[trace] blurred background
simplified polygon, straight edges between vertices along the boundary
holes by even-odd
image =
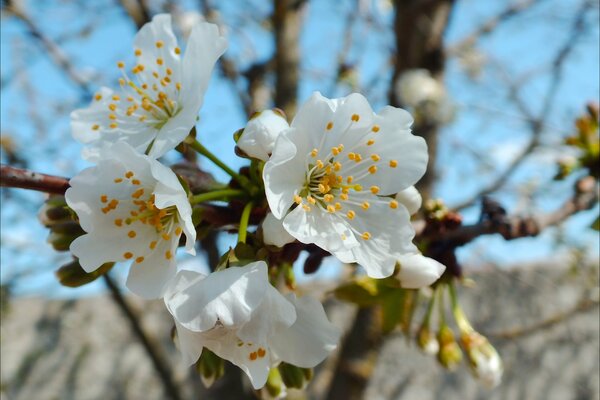
[[[496,345],[505,360],[505,382],[492,392],[481,388],[463,370],[450,375],[395,334],[385,338],[363,336],[365,351],[356,356],[344,352],[326,363],[307,392],[308,398],[351,399],[338,382],[354,381],[352,398],[387,399],[469,398],[526,399],[593,399],[599,396],[598,334],[598,202],[572,210],[565,208],[577,195],[576,185],[587,175],[598,175],[598,164],[580,166],[582,150],[567,140],[581,131],[575,120],[587,116],[586,105],[599,102],[599,6],[596,0],[418,0],[223,0],[146,0],[48,1],[4,0],[1,19],[1,162],[68,178],[87,166],[69,129],[69,112],[87,105],[100,86],[116,87],[120,74],[115,62],[133,60],[132,43],[136,31],[157,13],[171,13],[180,41],[202,19],[219,24],[230,45],[215,69],[197,127],[200,141],[236,169],[247,163],[234,155],[233,133],[244,126],[252,112],[276,106],[284,110],[291,121],[297,107],[316,90],[331,98],[362,92],[377,111],[388,104],[409,109],[415,116],[414,132],[425,137],[430,148],[430,167],[419,188],[426,199],[440,199],[468,225],[481,221],[481,200],[487,195],[510,216],[551,221],[532,237],[507,238],[497,234],[479,235],[456,251],[457,263],[477,284],[460,292],[471,319]],[[178,398],[240,398],[241,394],[218,382],[205,394],[197,376],[182,367],[169,337],[170,325],[159,304],[127,299],[151,336],[152,346],[161,348],[163,372],[148,360],[148,346],[138,344],[116,296],[125,275],[122,267],[111,271],[117,287],[109,297],[103,280],[76,289],[60,286],[53,271],[70,260],[69,254],[56,252],[46,243],[47,231],[36,218],[45,197],[41,193],[1,188],[2,383],[2,399]],[[301,287],[325,297],[333,320],[352,334],[359,323],[355,309],[325,296],[345,269],[329,258],[315,274],[303,274],[303,257],[295,268]],[[226,234],[214,237],[207,250],[225,251],[235,240]],[[200,166],[224,182],[226,175],[203,160]],[[207,268],[208,257],[180,260]]]

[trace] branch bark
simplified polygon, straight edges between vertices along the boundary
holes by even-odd
[[[5,187],[10,187],[27,189],[45,192],[55,194],[63,194],[69,188],[69,182],[67,178],[49,175],[35,172],[2,164],[0,167],[0,186]]]
[[[288,115],[295,115],[297,104],[297,97],[299,77],[300,52],[299,45],[299,37],[302,25],[302,13],[306,0],[274,0],[273,5],[273,21],[276,51],[275,49],[275,105],[280,108]]]

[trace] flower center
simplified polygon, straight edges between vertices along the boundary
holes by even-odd
[[[126,228],[128,238],[132,239],[136,238],[145,225],[154,228],[156,235],[143,236],[149,240],[148,246],[151,251],[157,247],[159,240],[169,241],[173,238],[177,238],[183,233],[176,206],[159,209],[155,203],[155,196],[151,190],[142,186],[142,182],[135,178],[133,171],[127,171],[123,177],[114,178],[114,184],[133,186],[133,190],[128,198],[120,199],[114,198],[110,199],[108,195],[104,194],[100,196],[100,201],[103,205],[100,210],[106,215],[114,211],[119,215],[114,220],[114,225],[119,228]],[[163,256],[169,261],[173,256],[171,251],[167,250]],[[123,255],[126,260],[134,257],[133,252],[125,252]],[[141,263],[145,257],[137,257],[136,262]]]
[[[156,129],[162,128],[168,120],[178,114],[183,107],[178,101],[182,86],[180,82],[175,82],[175,73],[172,68],[167,66],[166,59],[170,59],[174,55],[179,56],[181,50],[177,47],[171,50],[165,49],[163,41],[157,41],[156,46],[156,54],[155,65],[146,65],[140,62],[135,65],[130,71],[134,78],[131,78],[126,71],[124,62],[120,61],[116,64],[122,73],[119,83],[124,94],[124,98],[118,95],[112,95],[107,105],[109,112],[107,121],[102,121],[92,126],[92,130],[98,130],[103,123],[110,129],[126,129],[141,122],[151,126]],[[139,49],[135,49],[135,57],[141,57],[143,52]],[[103,96],[97,93],[94,100],[101,101]],[[166,54],[169,50],[172,54]]]

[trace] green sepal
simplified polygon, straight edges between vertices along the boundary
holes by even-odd
[[[92,272],[87,272],[82,268],[77,260],[75,260],[55,270],[55,274],[61,284],[68,287],[79,287],[92,282],[109,271],[114,266],[115,262],[106,263],[100,266],[99,268]]]

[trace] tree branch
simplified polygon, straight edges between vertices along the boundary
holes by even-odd
[[[492,193],[503,187],[513,174],[534,151],[539,146],[544,126],[544,122],[551,113],[556,95],[561,82],[562,82],[563,66],[568,56],[573,50],[578,39],[583,32],[585,17],[591,6],[591,1],[584,1],[577,13],[570,33],[567,39],[558,51],[552,63],[551,82],[545,96],[541,110],[538,116],[534,118],[521,100],[518,95],[518,88],[514,85],[511,86],[510,97],[526,116],[532,132],[530,140],[520,153],[515,157],[504,171],[497,176],[494,180],[468,199],[454,206],[453,210],[458,211],[471,206],[475,204],[481,197]]]
[[[13,187],[33,190],[56,194],[64,194],[69,186],[69,182],[67,178],[43,174],[24,169],[14,167],[2,164],[0,167],[0,186],[5,187]]]

